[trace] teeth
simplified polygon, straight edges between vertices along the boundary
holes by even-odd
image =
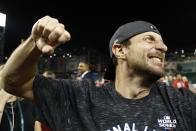
[[[155,62],[156,62],[160,63],[161,61],[161,59],[156,57],[155,57],[151,59]]]

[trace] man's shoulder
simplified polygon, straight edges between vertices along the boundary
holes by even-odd
[[[193,98],[193,100],[195,96],[196,98],[196,95],[194,93],[187,89],[181,88],[174,88],[171,86],[169,86],[162,82],[158,82],[157,85],[158,89],[162,95],[171,99],[174,99],[180,101],[185,101],[189,99],[189,98]]]
[[[184,89],[180,90],[181,89],[173,88],[172,86],[168,86],[166,83],[162,82],[158,82],[157,81],[156,86],[160,91],[160,92],[165,93],[177,94],[176,93],[178,94],[185,91]]]

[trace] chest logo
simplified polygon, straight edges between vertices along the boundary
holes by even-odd
[[[176,128],[177,123],[176,119],[171,119],[171,117],[167,115],[163,116],[163,118],[159,119],[158,120],[159,127],[166,129],[172,129]]]

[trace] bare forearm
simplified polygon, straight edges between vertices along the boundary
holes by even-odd
[[[0,124],[2,119],[2,118],[5,106],[6,102],[7,101],[3,100],[3,97],[0,101]]]
[[[40,52],[37,48],[35,44],[33,39],[30,36],[26,41],[19,46],[12,54],[5,65],[3,70],[2,72],[2,76],[3,86],[5,90],[16,95],[22,96],[20,95],[23,94],[22,90],[17,88],[23,88],[24,85],[33,79],[36,73],[37,63],[37,59],[39,58]],[[33,87],[29,86],[28,88],[32,88]],[[29,84],[31,85],[32,83]],[[25,90],[26,92],[26,89]]]

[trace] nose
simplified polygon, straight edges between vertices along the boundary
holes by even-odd
[[[162,42],[157,42],[159,43],[155,44],[155,48],[164,52],[166,52],[168,50],[167,46],[163,43],[165,42],[160,41]]]

